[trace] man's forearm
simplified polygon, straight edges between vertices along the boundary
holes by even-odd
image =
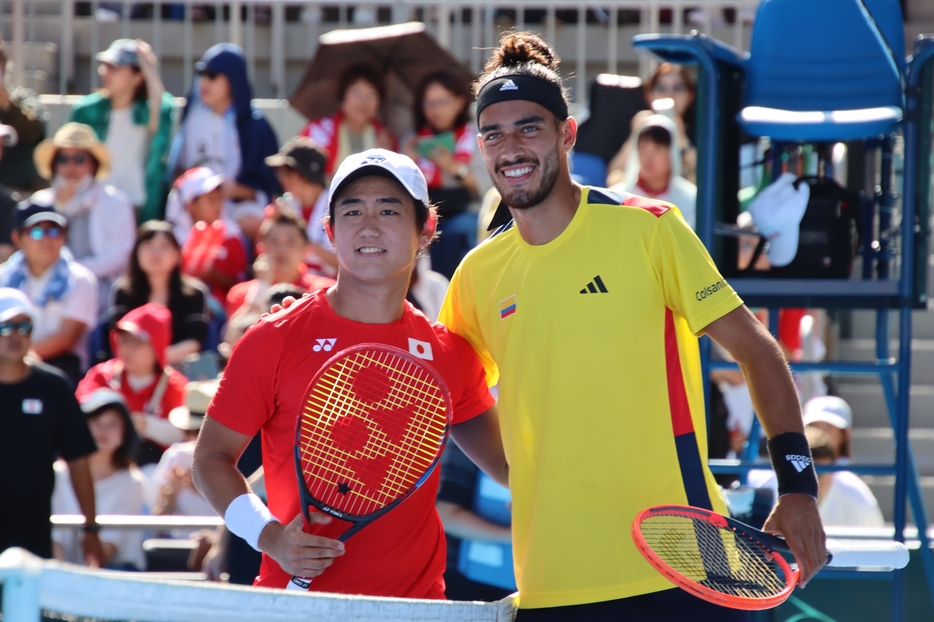
[[[241,495],[252,492],[246,480],[229,457],[222,454],[199,456],[196,450],[192,474],[196,488],[209,503],[219,516],[223,516],[231,502]]]
[[[786,360],[777,342],[766,333],[761,342],[762,347],[757,348],[757,353],[739,362],[740,367],[746,379],[755,410],[769,438],[788,432],[804,432],[801,408],[794,382]]]
[[[96,522],[95,494],[94,490],[93,481],[90,472],[87,457],[83,457],[68,462],[69,472],[70,478],[75,495],[82,513],[86,517],[86,522],[90,524]]]

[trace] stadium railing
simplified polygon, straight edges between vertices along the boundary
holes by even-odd
[[[51,84],[44,91],[63,93],[94,90],[98,86],[97,65],[90,59],[116,38],[138,37],[150,41],[163,69],[163,79],[170,92],[183,93],[190,87],[194,62],[212,44],[226,40],[243,46],[257,96],[283,98],[291,92],[306,60],[314,54],[319,35],[334,29],[399,23],[413,19],[426,22],[429,31],[462,62],[479,72],[500,33],[502,12],[510,11],[516,29],[530,28],[542,32],[565,60],[565,68],[577,78],[570,83],[578,100],[586,99],[586,88],[578,88],[599,72],[619,73],[620,62],[636,65],[643,79],[652,73],[657,62],[646,55],[637,56],[628,43],[634,34],[663,32],[680,33],[694,29],[729,41],[743,49],[751,31],[750,17],[760,0],[606,0],[600,2],[521,0],[476,0],[468,3],[455,0],[387,0],[371,2],[356,0],[330,0],[326,3],[296,0],[205,2],[197,0],[152,3],[158,8],[170,4],[185,5],[182,19],[163,19],[159,10],[147,19],[130,19],[136,0],[108,0],[107,8],[118,7],[119,13],[109,13],[108,19],[76,15],[76,4],[90,4],[94,14],[106,3],[95,0],[0,0],[0,26],[4,26],[10,58],[24,60],[11,67],[14,84],[37,85],[25,77],[40,70]],[[213,20],[193,20],[193,4],[217,9]],[[225,13],[236,15],[242,11],[247,17],[242,20],[224,20]],[[268,23],[258,23],[256,7],[262,7]],[[729,22],[723,18],[724,10],[733,16]],[[695,11],[692,21],[685,18],[689,11]]]
[[[302,594],[288,591],[199,582],[152,579],[141,573],[95,570],[58,562],[42,560],[22,549],[12,548],[0,553],[0,581],[3,597],[3,622],[39,622],[44,613],[61,619],[126,620],[145,620],[150,622],[287,622],[312,619],[316,622],[411,622],[417,620],[440,622],[511,622],[514,618],[515,604],[512,597],[491,603],[360,597],[317,593]]]

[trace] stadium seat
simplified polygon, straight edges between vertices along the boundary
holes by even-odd
[[[571,154],[571,170],[572,176],[578,183],[601,187],[605,186],[607,171],[607,162],[599,156],[574,150]]]
[[[812,142],[865,139],[890,133],[902,119],[903,102],[902,79],[892,51],[860,0],[764,0],[759,6],[748,59],[745,64],[746,90],[739,121],[744,131],[755,136],[767,136],[779,141]]]
[[[900,72],[904,75],[906,68],[906,58],[905,25],[900,3],[896,0],[863,0],[864,5],[875,22],[877,27],[891,50]]]

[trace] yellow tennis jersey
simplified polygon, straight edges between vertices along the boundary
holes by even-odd
[[[512,488],[515,569],[523,608],[553,607],[611,600],[672,588],[639,554],[630,536],[630,525],[639,511],[658,504],[686,504],[727,511],[706,464],[706,427],[697,332],[743,303],[718,271],[704,247],[674,206],[632,195],[619,196],[602,189],[584,188],[576,215],[563,233],[547,245],[529,246],[511,224],[468,254],[454,275],[439,320],[469,341],[483,360],[490,385],[499,382],[499,411]]]

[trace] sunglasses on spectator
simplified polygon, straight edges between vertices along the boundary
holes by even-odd
[[[27,336],[31,334],[33,330],[33,324],[31,320],[23,320],[21,321],[10,321],[0,323],[0,336],[5,337],[11,336],[15,333],[21,336]]]
[[[683,84],[677,84],[670,87],[666,87],[659,84],[653,87],[653,91],[660,93],[682,93],[688,90],[686,85],[682,83]]]
[[[53,239],[61,239],[64,235],[64,229],[56,225],[45,227],[37,225],[27,229],[27,234],[30,239],[35,241],[39,241],[46,237]]]
[[[88,161],[88,157],[86,154],[80,153],[69,155],[60,153],[56,155],[54,161],[56,165],[65,165],[71,162],[77,165],[83,165]]]
[[[206,78],[213,81],[220,75],[220,72],[208,69],[203,70],[199,71],[198,75]]]

